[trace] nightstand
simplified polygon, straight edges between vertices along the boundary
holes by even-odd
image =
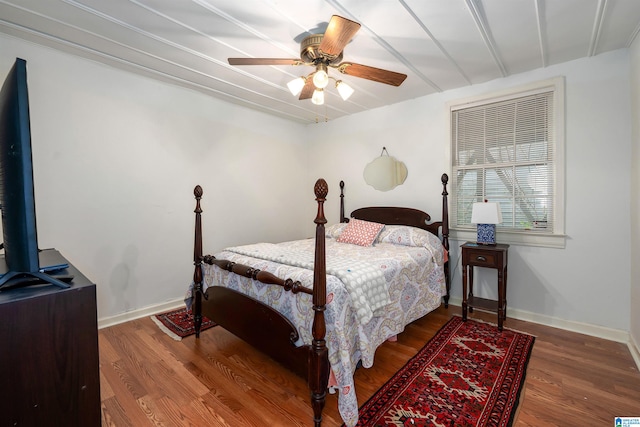
[[[474,308],[497,313],[499,330],[503,330],[503,321],[506,320],[506,312],[507,302],[506,298],[507,278],[508,251],[509,245],[505,244],[488,245],[484,245],[468,242],[461,246],[462,255],[463,289],[463,295],[462,310],[463,320],[467,321],[467,310],[472,313]],[[473,296],[473,279],[474,267],[493,268],[498,270],[498,301]]]

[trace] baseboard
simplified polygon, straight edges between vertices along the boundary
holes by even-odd
[[[628,331],[619,330],[580,322],[571,321],[554,317],[512,308],[508,308],[507,314],[508,318],[512,318],[529,322],[540,324],[565,330],[605,339],[626,344],[630,343],[631,337]],[[462,298],[450,298],[450,304],[458,306],[462,305]]]
[[[629,339],[628,346],[632,356],[636,364],[636,366],[640,371],[640,347],[631,334],[629,334]]]
[[[98,319],[98,329],[100,329],[137,319],[159,313],[175,309],[184,306],[184,298],[178,299],[151,306],[149,306],[139,309],[104,318]]]

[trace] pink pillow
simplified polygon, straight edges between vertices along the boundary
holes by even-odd
[[[372,246],[380,232],[384,228],[384,224],[360,220],[351,218],[347,226],[337,239],[338,242],[355,244],[362,246]]]

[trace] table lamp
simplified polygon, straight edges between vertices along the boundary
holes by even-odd
[[[496,243],[495,235],[496,225],[502,223],[502,217],[499,203],[493,202],[473,202],[471,223],[477,224],[477,243],[484,245],[495,245]]]

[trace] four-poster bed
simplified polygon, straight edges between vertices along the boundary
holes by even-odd
[[[372,366],[375,349],[383,342],[401,332],[404,326],[438,307],[443,301],[447,307],[449,295],[448,231],[447,174],[442,174],[442,220],[431,223],[427,213],[411,208],[385,207],[360,208],[351,213],[351,220],[344,215],[344,182],[340,183],[340,223],[325,228],[324,204],[329,186],[320,178],[314,187],[317,206],[315,238],[275,245],[259,244],[226,249],[215,256],[202,254],[201,200],[203,193],[201,186],[195,187],[196,209],[193,288],[190,292],[197,338],[204,315],[306,379],[309,385],[315,426],[320,426],[328,385],[338,389],[340,413],[347,425],[353,425],[357,419],[357,401],[353,384],[353,374],[357,365]],[[370,246],[340,242],[356,226],[376,224],[380,227]]]

